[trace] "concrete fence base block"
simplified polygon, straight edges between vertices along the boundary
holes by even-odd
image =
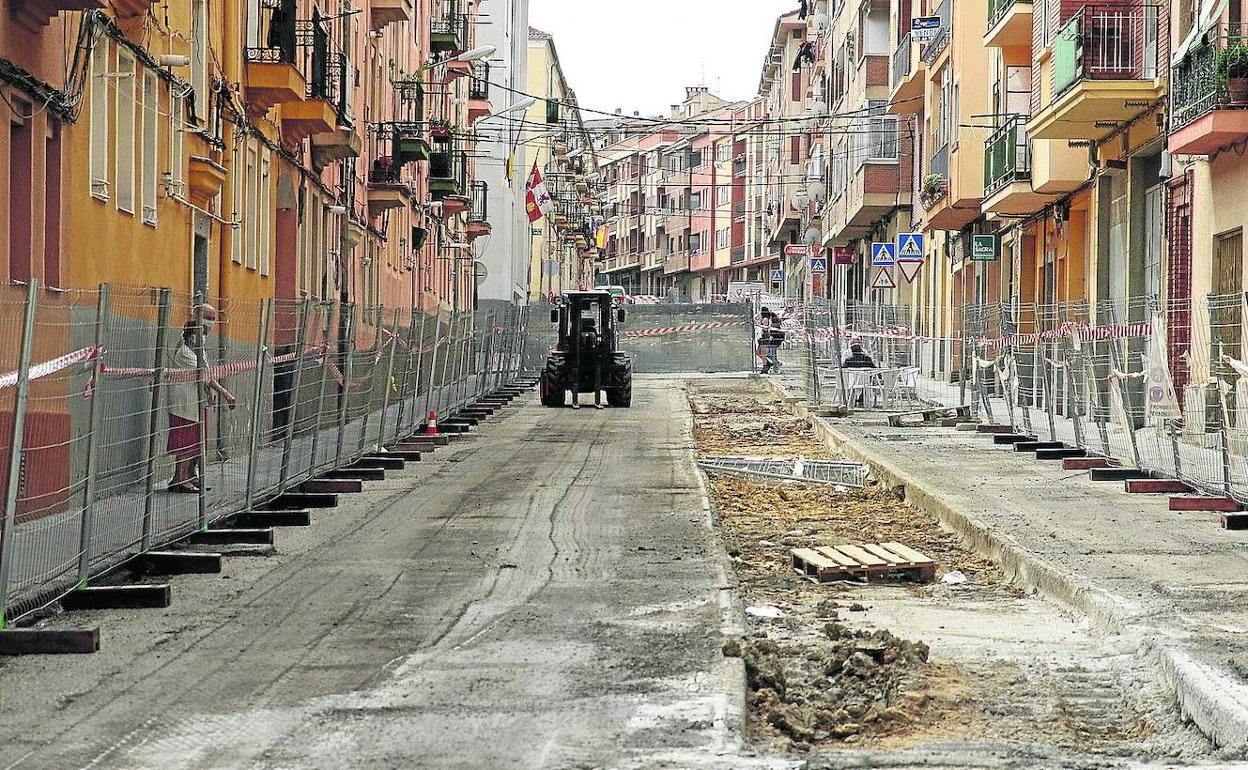
[[[1248,514],[1244,513],[1223,513],[1220,517],[1220,524],[1223,529],[1230,530],[1243,530],[1248,529]]]
[[[385,479],[385,473],[384,469],[359,468],[357,469],[339,469],[323,473],[320,478],[330,480],[373,481],[380,481]]]
[[[1082,470],[1101,469],[1111,467],[1109,462],[1106,458],[1086,457],[1063,458],[1063,470],[1071,471],[1074,470]]]
[[[1008,434],[1012,433],[1016,430],[1012,425],[990,424],[976,424],[975,430],[979,433],[986,434]]]
[[[341,479],[315,479],[307,481],[300,485],[299,491],[305,493],[317,493],[348,494],[359,493],[363,491],[363,480],[356,478],[345,478]]]
[[[1173,494],[1190,492],[1191,488],[1184,482],[1173,479],[1129,479],[1124,481],[1124,488],[1127,493],[1142,494]]]
[[[1064,446],[1056,448],[1041,448],[1036,450],[1036,460],[1063,460],[1074,458],[1082,457],[1086,455],[1086,450],[1075,447]]]
[[[1024,442],[1035,441],[1034,437],[1018,434],[1011,433],[1007,434],[995,434],[992,436],[994,444],[1001,445],[1010,445]]]
[[[439,423],[439,430],[443,432],[455,434],[462,434],[470,432],[471,428],[476,425],[476,421],[447,420],[449,421]]]
[[[1174,496],[1169,499],[1169,510],[1174,511],[1237,512],[1242,510],[1242,506],[1234,498],[1225,497],[1195,496]]]
[[[405,470],[406,461],[400,456],[389,457],[378,456],[364,457],[347,467],[352,470],[370,468],[397,471]]]
[[[271,502],[261,507],[267,510],[295,510],[307,508],[330,508],[338,506],[338,499],[336,494],[328,493],[287,493],[281,495]]]
[[[309,510],[264,510],[262,511],[252,511],[243,513],[234,519],[234,523],[240,527],[247,528],[304,527],[311,525],[311,516]]]
[[[1093,468],[1089,471],[1090,479],[1094,481],[1124,481],[1134,479],[1146,479],[1151,478],[1150,474],[1144,471],[1133,468],[1111,467],[1103,467],[1101,468]]]
[[[421,454],[419,450],[407,449],[400,449],[396,447],[391,447],[382,452],[367,454],[364,459],[401,459],[407,462],[419,462],[421,459]]]
[[[464,426],[473,427],[479,424],[480,420],[470,415],[465,414],[461,411],[450,416],[447,420],[439,423],[439,428],[442,429],[448,427],[460,425]]]
[[[193,545],[274,545],[274,531],[270,528],[243,528],[228,528],[212,529],[194,533],[187,538],[186,542]]]
[[[976,432],[980,424],[973,422],[959,422],[954,425],[955,430],[967,432]]]
[[[92,586],[76,590],[63,597],[60,602],[65,611],[147,608],[165,608],[171,605],[171,588],[169,584],[152,584],[146,585]]]
[[[0,631],[0,655],[73,654],[93,654],[100,649],[100,638],[99,627],[85,629],[59,629],[19,628]]]
[[[156,575],[199,574],[219,574],[222,569],[222,558],[220,554],[188,551],[149,551],[135,557],[131,563],[135,570],[141,574]]]
[[[1014,448],[1016,452],[1034,452],[1041,449],[1059,449],[1066,448],[1062,442],[1029,440],[1015,443]]]
[[[420,445],[447,446],[451,441],[452,436],[416,434],[405,439],[399,442],[400,445]]]

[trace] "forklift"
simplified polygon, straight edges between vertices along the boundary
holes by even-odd
[[[580,394],[593,392],[595,408],[603,409],[602,395],[605,391],[607,404],[613,407],[630,408],[632,389],[632,364],[629,356],[619,350],[619,325],[625,321],[626,313],[619,300],[606,290],[596,291],[570,291],[560,296],[550,314],[551,323],[557,325],[557,343],[548,354],[545,367],[539,382],[539,392],[542,404],[548,407],[564,406],[567,392],[571,392],[572,408],[580,409]]]

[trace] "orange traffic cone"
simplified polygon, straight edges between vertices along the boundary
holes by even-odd
[[[437,424],[436,411],[430,410],[428,417],[428,421],[425,435],[438,435]]]

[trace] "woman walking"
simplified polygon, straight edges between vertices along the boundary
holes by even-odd
[[[200,452],[203,415],[200,408],[197,378],[184,376],[170,383],[169,398],[169,427],[167,449],[175,458],[174,474],[167,487],[170,492],[199,493],[202,482],[202,457]],[[212,305],[204,304],[199,314],[203,322],[201,327],[193,318],[184,324],[181,341],[173,357],[172,370],[198,371],[198,358],[195,351],[197,339],[202,347],[202,338],[211,332],[218,313]],[[232,411],[236,405],[236,398],[214,379],[205,383],[210,392],[221,397]]]

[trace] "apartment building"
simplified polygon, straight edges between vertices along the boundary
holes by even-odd
[[[331,7],[308,0],[196,0],[167,7],[143,0],[121,3],[6,0],[0,6],[0,54],[7,62],[2,85],[13,108],[0,131],[0,151],[7,160],[0,252],[3,277],[17,282],[32,276],[53,287],[92,287],[102,282],[170,286],[189,295],[234,299],[336,299],[354,304],[364,324],[376,323],[382,307],[458,308],[471,307],[471,256],[459,253],[470,228],[473,121],[482,114],[471,98],[476,24],[474,5],[456,0],[356,0]]]
[[[525,178],[535,166],[539,171],[554,202],[554,210],[543,219],[533,223],[530,233],[529,301],[547,300],[565,291],[593,287],[600,254],[597,245],[597,223],[601,216],[601,203],[595,192],[600,182],[598,151],[586,126],[574,92],[569,85],[552,36],[531,26],[528,32],[527,93],[538,98],[528,110],[525,123],[542,127],[526,134]]]

